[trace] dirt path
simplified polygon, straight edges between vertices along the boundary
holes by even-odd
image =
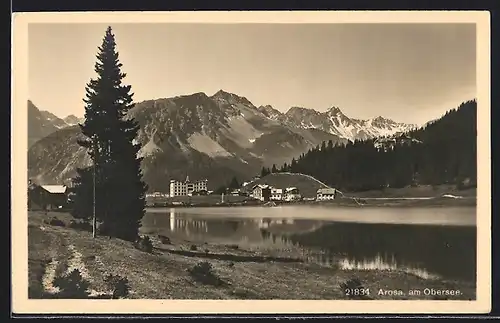
[[[67,273],[71,272],[76,269],[80,271],[82,278],[87,280],[91,280],[88,270],[84,263],[82,259],[82,254],[76,249],[74,245],[70,244],[67,249],[71,252],[71,257],[68,261],[68,266]]]
[[[56,277],[70,273],[76,269],[80,272],[82,278],[92,284],[93,282],[93,278],[90,274],[88,269],[84,262],[82,253],[78,251],[76,247],[72,244],[65,246],[63,242],[58,249],[51,249],[49,254],[53,257],[45,267],[45,271],[42,277],[42,284],[44,292],[51,295],[55,295],[60,292],[59,288],[53,285]],[[111,294],[107,291],[100,291],[93,289],[89,289],[88,292],[90,297],[102,296]],[[40,230],[46,232],[50,231],[50,228],[41,226]],[[63,247],[65,252],[61,252]],[[63,239],[55,239],[54,241]]]
[[[55,278],[65,271],[66,265],[61,259],[68,254],[65,246],[66,242],[64,238],[58,235],[53,233],[51,228],[47,226],[41,225],[35,228],[30,228],[29,236],[43,237],[38,250],[33,251],[40,257],[36,257],[41,261],[45,260],[44,272],[41,276],[41,284],[42,292],[52,295],[59,292],[59,288],[54,286],[54,282]]]
[[[59,292],[59,288],[54,286],[53,284],[56,277],[56,271],[59,265],[59,261],[52,259],[49,264],[45,267],[45,272],[42,278],[42,284],[44,292],[51,294],[55,294]]]

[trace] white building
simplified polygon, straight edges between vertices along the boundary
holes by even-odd
[[[165,197],[168,195],[161,192],[152,192],[154,193],[150,193],[146,194],[146,197]]]
[[[65,185],[40,185],[42,188],[51,194],[65,194],[67,191],[67,186]]]
[[[32,183],[31,187],[28,187],[28,209],[36,209],[40,208],[45,210],[52,209],[61,209],[66,206],[69,201],[71,201],[70,193],[68,189],[65,185],[37,185]]]
[[[294,187],[287,187],[285,191],[285,200],[287,201],[291,201],[300,200],[301,198],[300,192],[299,192],[298,188]]]
[[[230,193],[231,196],[239,196],[241,195],[241,191],[238,189],[233,189]]]
[[[276,201],[280,201],[284,199],[283,190],[284,189],[278,188],[272,188],[271,191],[271,198],[269,199]]]
[[[271,197],[271,187],[268,185],[256,185],[252,188],[252,192],[251,196],[256,199],[258,199],[262,201],[269,201]]]
[[[173,180],[170,181],[170,197],[181,196],[191,196],[194,192],[207,191],[207,186],[208,180],[205,179],[194,182],[189,181],[189,175],[184,182]]]
[[[317,193],[316,200],[320,201],[321,200],[332,200],[336,198],[337,191],[333,188],[321,188],[317,190]]]

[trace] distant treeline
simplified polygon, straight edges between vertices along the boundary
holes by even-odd
[[[273,172],[296,172],[310,175],[334,187],[350,191],[359,191],[377,189],[388,187],[399,188],[408,186],[450,184],[456,184],[458,188],[474,187],[477,181],[476,142],[476,120],[477,106],[476,99],[462,103],[458,108],[449,111],[441,118],[427,124],[421,128],[395,138],[400,139],[397,144],[391,147],[386,146],[378,147],[375,144],[378,139],[350,142],[346,144],[335,145],[331,142],[325,142],[303,154],[297,159],[293,159],[290,164],[285,164],[278,168],[273,165],[272,169],[263,168],[261,176]],[[405,138],[417,139],[404,141]]]

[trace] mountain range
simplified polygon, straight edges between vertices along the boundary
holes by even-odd
[[[76,125],[84,120],[73,115],[69,115],[64,118],[60,118],[50,112],[38,109],[33,103],[32,101],[28,101],[28,147],[31,147],[34,143],[52,133],[60,129]]]
[[[221,90],[211,96],[201,93],[138,102],[126,117],[134,117],[141,126],[136,140],[143,146],[139,153],[144,159],[142,165],[145,180],[148,184],[150,191],[167,191],[170,179],[183,179],[188,175],[193,179],[208,178],[210,189],[226,183],[234,176],[241,180],[248,179],[259,172],[261,167],[287,162],[323,142],[331,140],[335,144],[362,139],[393,135],[415,129],[416,125],[403,124],[381,117],[365,120],[349,118],[336,106],[322,113],[308,108],[292,107],[285,114],[268,105],[257,107],[245,97]],[[66,183],[75,173],[75,168],[91,164],[86,151],[75,142],[82,135],[76,123],[83,121],[73,116],[61,119],[47,112],[38,110],[29,100],[28,104],[29,132],[28,171],[30,178],[41,183]]]
[[[301,107],[292,107],[286,113],[282,113],[268,105],[259,107],[259,110],[269,118],[290,126],[305,129],[317,129],[340,137],[351,141],[358,140],[363,140],[372,138],[390,136],[406,132],[417,127],[418,125],[399,123],[381,116],[366,120],[355,119],[347,117],[338,107],[332,107],[324,113],[319,112],[315,110]]]
[[[407,132],[399,136],[380,138],[374,138],[342,146],[328,146],[313,149],[302,155],[283,171],[308,175],[328,185],[347,192],[354,192],[392,188],[418,187],[427,185],[434,186],[433,190],[440,185],[454,186],[456,190],[473,189],[477,184],[477,100],[464,101],[457,108],[449,110],[441,117],[415,130]],[[319,167],[319,165],[328,165],[328,167]]]

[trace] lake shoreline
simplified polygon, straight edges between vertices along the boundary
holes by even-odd
[[[274,207],[296,205],[326,206],[333,207],[357,207],[361,208],[372,207],[433,207],[456,206],[466,206],[468,207],[477,205],[477,199],[474,197],[436,197],[406,198],[402,197],[394,198],[389,197],[385,198],[368,198],[344,197],[329,201],[296,201],[292,202],[278,201],[261,202],[263,201],[250,200],[242,202],[224,203],[161,203],[147,205],[147,208],[194,208],[217,207]]]
[[[132,292],[129,298],[142,299],[326,299],[350,299],[345,293],[343,284],[359,281],[365,289],[370,291],[369,298],[381,300],[398,299],[476,299],[475,284],[470,282],[438,279],[425,279],[404,271],[342,269],[336,266],[324,266],[304,261],[304,250],[294,249],[273,250],[198,241],[171,236],[164,244],[155,232],[141,232],[153,240],[154,250],[152,254],[137,250],[128,242],[118,239],[103,237],[92,238],[90,232],[73,229],[67,226],[72,219],[68,213],[42,212],[29,212],[28,259],[30,298],[48,297],[44,291],[50,283],[47,272],[51,270],[51,264],[66,264],[79,258],[78,267],[84,271],[92,289],[102,294],[106,289],[104,281],[105,274],[111,273],[127,276]],[[224,284],[215,286],[196,281],[188,272],[200,262],[209,262],[215,276]],[[410,290],[460,290],[459,295],[445,297],[437,295],[409,295]],[[55,226],[45,223],[54,216],[64,222],[66,226]]]
[[[447,184],[439,185],[422,185],[413,187],[395,188],[387,188],[379,190],[373,190],[354,192],[340,192],[336,199],[331,201],[316,201],[314,196],[305,195],[301,201],[273,201],[265,202],[246,196],[221,195],[189,196],[167,197],[169,196],[158,197],[150,196],[146,198],[148,208],[169,207],[181,208],[186,207],[266,207],[276,205],[315,205],[355,207],[377,207],[438,206],[476,206],[477,200],[477,188],[473,187],[465,189],[457,189],[455,185]]]

